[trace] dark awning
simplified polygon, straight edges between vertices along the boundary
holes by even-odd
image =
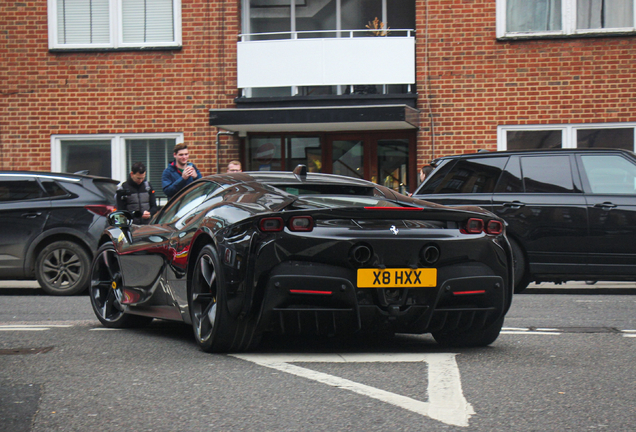
[[[210,125],[242,135],[254,132],[326,132],[370,130],[394,130],[417,129],[419,125],[419,110],[400,103],[399,105],[339,106],[252,108],[218,109],[210,110]]]

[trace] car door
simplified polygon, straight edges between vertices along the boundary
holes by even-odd
[[[492,206],[492,194],[509,156],[497,156],[495,157],[485,157],[451,160],[435,169],[414,195],[415,198],[422,199],[445,205],[476,205],[491,210]]]
[[[50,200],[34,176],[20,174],[1,174],[0,180],[0,278],[25,278],[25,259],[27,248],[42,231],[49,215],[51,205]]]
[[[577,154],[577,159],[581,174],[590,221],[589,252],[589,265],[593,274],[603,276],[634,276],[636,271],[636,161],[626,153],[601,153],[593,152]]]
[[[531,274],[584,273],[586,264],[586,255],[584,251],[588,236],[588,225],[586,203],[578,176],[574,176],[574,156],[567,154],[546,154],[542,155],[515,155],[511,157],[493,196],[493,212],[505,219],[508,224],[507,232],[509,237],[518,242],[526,252]]]

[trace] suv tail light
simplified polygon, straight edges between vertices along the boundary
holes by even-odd
[[[85,208],[91,212],[97,215],[102,216],[107,216],[111,213],[117,210],[115,206],[109,205],[86,205]]]
[[[260,220],[259,225],[259,229],[263,232],[279,232],[283,230],[284,226],[284,222],[282,218],[278,217],[267,217],[269,218],[264,218]]]

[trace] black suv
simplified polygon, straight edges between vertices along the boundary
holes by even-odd
[[[37,279],[43,290],[50,294],[69,295],[79,293],[88,287],[90,265],[99,238],[107,223],[105,216],[116,209],[115,195],[118,182],[112,179],[82,175],[11,171],[0,172],[0,279]]]
[[[562,282],[570,280],[594,280],[636,281],[636,155],[630,151],[607,149],[554,149],[526,151],[484,152],[439,158],[435,162],[436,168],[416,191],[414,197],[448,205],[477,205],[489,210],[506,220],[508,224],[507,232],[515,255],[515,292],[521,292],[531,281]]]

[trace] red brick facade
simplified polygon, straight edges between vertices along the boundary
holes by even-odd
[[[422,129],[418,137],[418,160],[430,160],[432,154],[429,113],[426,101],[427,73],[426,39],[428,43],[429,87],[435,137],[435,156],[471,152],[481,149],[497,150],[497,125],[636,122],[636,38],[627,36],[591,37],[510,41],[496,41],[496,6],[493,0],[421,0],[416,2],[417,26],[417,78]],[[428,36],[426,36],[426,13],[428,3]]]
[[[51,134],[106,134],[182,132],[191,147],[192,158],[204,174],[214,173],[216,163],[216,129],[208,126],[208,109],[213,108],[231,108],[238,93],[236,86],[236,43],[240,28],[240,0],[182,0],[183,47],[179,50],[118,51],[50,53],[48,47],[47,0],[17,2],[6,0],[0,4],[0,150],[2,154],[0,169],[51,170]],[[417,50],[417,85],[421,130],[418,135],[418,165],[434,156],[497,148],[497,125],[626,122],[636,122],[636,38],[627,36],[513,41],[496,41],[496,3],[491,0],[416,0]],[[222,137],[221,165],[238,156],[238,139]],[[431,113],[433,121],[434,140],[431,134]]]

